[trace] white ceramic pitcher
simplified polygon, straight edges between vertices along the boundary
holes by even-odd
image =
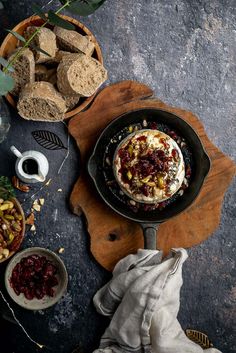
[[[24,182],[29,183],[44,182],[48,173],[49,168],[49,164],[47,158],[40,152],[32,150],[21,153],[15,146],[11,146],[11,151],[15,154],[17,158],[15,166],[16,173],[19,179],[20,179]]]

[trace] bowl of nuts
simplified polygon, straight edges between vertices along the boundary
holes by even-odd
[[[16,198],[6,198],[0,197],[0,263],[5,261],[11,257],[19,248],[23,240],[25,232],[25,220],[24,213],[20,204]],[[2,189],[1,196],[5,194]]]

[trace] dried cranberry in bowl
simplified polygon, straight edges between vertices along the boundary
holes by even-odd
[[[31,247],[23,250],[14,255],[8,264],[5,271],[5,286],[9,295],[17,304],[26,309],[31,310],[44,310],[56,304],[62,297],[66,291],[68,283],[68,274],[65,265],[60,257],[54,252],[48,249],[39,247]]]
[[[16,294],[19,295],[23,293],[25,297],[29,300],[36,298],[40,300],[45,296],[53,297],[54,293],[54,287],[58,284],[58,280],[56,276],[58,271],[56,266],[49,260],[45,256],[41,256],[34,254],[27,257],[22,258],[20,262],[16,264],[12,272],[10,279],[10,284]]]

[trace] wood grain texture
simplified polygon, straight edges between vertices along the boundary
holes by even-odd
[[[169,106],[157,99],[151,98],[153,91],[145,85],[132,81],[123,81],[107,87],[100,92],[89,109],[71,119],[69,123],[69,132],[75,139],[80,150],[82,170],[80,177],[75,185],[70,198],[71,210],[78,215],[85,214],[87,221],[88,229],[91,239],[91,251],[97,261],[105,268],[111,271],[119,260],[128,254],[133,253],[139,248],[143,247],[143,238],[142,231],[139,225],[124,218],[108,208],[100,198],[86,170],[86,164],[99,135],[108,123],[118,116],[130,110],[142,108],[158,108],[172,112],[188,122],[198,134],[211,160],[211,169],[208,176],[198,197],[190,208],[176,217],[164,223],[159,227],[157,239],[158,248],[162,249],[165,254],[173,247],[182,247],[187,248],[200,243],[209,237],[218,227],[220,220],[221,207],[225,191],[229,185],[236,170],[233,161],[214,146],[207,136],[203,126],[198,118],[191,112]]]

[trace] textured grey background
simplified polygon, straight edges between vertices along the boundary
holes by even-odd
[[[109,73],[109,83],[127,79],[135,79],[150,85],[154,90],[157,97],[174,106],[178,106],[192,111],[200,117],[211,140],[224,152],[235,159],[236,138],[236,0],[222,0],[200,1],[190,0],[108,0],[103,7],[90,17],[81,19],[97,37],[103,51],[105,65]],[[62,152],[46,152],[50,163],[50,175],[53,179],[51,186],[39,194],[46,199],[46,203],[37,219],[37,232],[35,236],[28,232],[23,247],[35,245],[44,246],[54,250],[61,246],[65,246],[65,252],[62,256],[68,269],[70,280],[68,293],[58,305],[43,312],[33,313],[14,307],[25,326],[38,341],[47,344],[50,348],[49,352],[68,353],[78,344],[85,353],[91,352],[97,345],[107,322],[94,312],[92,298],[97,289],[109,279],[109,274],[95,262],[89,252],[89,241],[82,220],[72,215],[68,208],[68,198],[73,184],[79,174],[79,156],[75,145],[71,141],[71,154],[60,176],[55,175],[63,156]],[[185,264],[183,272],[184,282],[181,294],[181,305],[179,318],[183,328],[191,327],[208,333],[214,344],[225,353],[236,353],[236,287],[235,280],[236,186],[235,181],[231,185],[224,199],[220,227],[206,242],[189,250],[189,258]],[[22,150],[34,148],[45,152],[33,140],[30,133],[35,129],[46,128],[57,133],[66,144],[66,135],[63,124],[45,124],[23,121],[12,111],[12,128],[7,141],[0,146],[0,174],[14,175],[14,158],[9,152],[9,146],[13,143]],[[0,23],[2,27],[11,27],[32,13],[29,0],[12,0],[5,3],[5,13],[0,11]],[[36,348],[25,338],[21,330],[15,326],[6,330],[9,336],[14,335],[16,344],[11,339],[1,353],[14,352],[35,352]],[[24,205],[26,212],[30,207],[30,202],[26,201]],[[4,315],[10,316],[2,304]],[[63,188],[62,194],[57,192],[57,188]],[[1,37],[5,36],[1,30]]]

